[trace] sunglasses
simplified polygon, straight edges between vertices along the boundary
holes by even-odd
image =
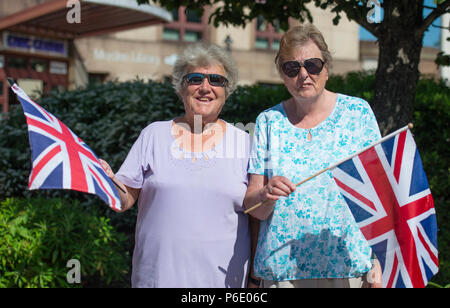
[[[186,75],[182,78],[190,85],[199,85],[203,83],[205,77],[207,78],[210,85],[213,86],[220,87],[224,87],[228,84],[228,80],[224,76],[217,74],[212,74],[194,73],[190,73]]]
[[[319,75],[323,68],[325,62],[319,58],[310,58],[312,59],[307,59],[302,63],[298,61],[289,61],[285,62],[282,66],[282,70],[285,75],[291,78],[292,78],[298,75],[302,66],[305,67],[306,71],[310,74],[317,75]]]

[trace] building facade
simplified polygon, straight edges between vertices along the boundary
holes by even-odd
[[[154,8],[146,14],[159,17],[154,21],[145,21],[145,16],[137,14],[136,0],[81,0],[80,23],[71,25],[64,21],[52,19],[65,17],[67,0],[8,0],[0,2],[0,102],[5,112],[8,107],[8,89],[5,81],[8,76],[20,81],[20,85],[29,93],[36,91],[44,92],[55,87],[69,89],[83,86],[90,82],[102,82],[108,80],[124,81],[137,78],[159,80],[169,79],[178,54],[189,44],[202,41],[219,45],[230,50],[239,68],[239,84],[276,84],[282,82],[274,63],[282,32],[278,27],[258,18],[244,27],[215,27],[207,23],[211,9],[206,8],[202,17],[182,7],[172,12],[168,12],[160,8]],[[313,22],[322,31],[333,57],[331,74],[343,74],[351,71],[376,68],[378,49],[376,43],[359,41],[359,25],[344,18],[335,26],[332,21],[334,13],[310,6]],[[439,76],[439,71],[434,62],[438,49],[424,47],[420,67],[422,73]],[[121,7],[112,8],[105,4],[120,4]],[[49,7],[59,5],[59,10],[52,11]],[[290,26],[298,25],[299,21],[291,20]],[[124,4],[133,10],[124,12]],[[21,20],[15,25],[10,19]]]
[[[215,44],[229,49],[239,68],[240,78],[240,84],[265,83],[263,84],[282,83],[274,64],[274,60],[282,33],[277,27],[258,19],[248,24],[244,27],[230,27],[220,26],[216,28],[207,23],[209,10],[206,8],[204,16],[196,16],[194,12],[185,11],[184,7],[172,12],[174,21],[167,24],[110,34],[106,36],[81,39],[76,41],[77,48],[91,76],[100,80],[111,79],[116,79],[121,81],[136,78],[162,80],[170,76],[177,56],[188,44],[201,41]],[[322,31],[334,58],[332,73],[338,74],[361,69],[359,43],[359,27],[356,23],[343,20],[335,27],[332,22],[333,14],[311,6],[315,25]],[[299,21],[290,21],[291,26],[298,25]]]
[[[0,3],[0,111],[7,112],[10,104],[17,102],[12,93],[8,88],[7,77],[14,79],[26,92],[33,96],[37,96],[41,93],[57,88],[64,89],[71,89],[86,85],[89,81],[88,69],[78,51],[75,40],[85,37],[105,36],[109,33],[154,25],[160,23],[172,21],[171,14],[165,10],[150,5],[140,6],[133,0],[77,0],[73,1],[61,0],[7,0]]]

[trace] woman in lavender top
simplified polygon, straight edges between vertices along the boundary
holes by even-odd
[[[237,69],[229,54],[219,47],[212,45],[193,45],[185,50],[175,64],[173,75],[173,85],[185,108],[185,114],[172,120],[152,123],[143,129],[118,172],[114,174],[107,163],[103,162],[104,167],[110,177],[116,180],[126,193],[120,192],[124,211],[130,209],[138,199],[138,211],[133,258],[132,287],[199,287],[203,288],[224,287],[246,287],[250,255],[250,240],[248,216],[243,213],[243,200],[247,187],[247,172],[249,152],[249,135],[220,119],[219,115],[228,97],[236,87]]]

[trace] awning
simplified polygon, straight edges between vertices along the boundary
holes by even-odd
[[[138,5],[136,0],[81,0],[77,1],[57,0],[52,0],[0,19],[0,31],[4,30],[22,32],[38,36],[46,36],[55,38],[68,39],[98,35],[141,27],[173,21],[171,14],[164,9],[149,5]],[[67,14],[79,4],[80,6],[80,23],[69,23],[67,19]]]

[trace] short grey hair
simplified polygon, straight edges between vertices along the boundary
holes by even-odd
[[[275,63],[279,73],[282,74],[282,66],[287,57],[291,56],[294,50],[303,46],[310,41],[314,42],[321,52],[324,61],[327,68],[330,68],[332,63],[332,56],[330,52],[323,36],[319,29],[312,24],[304,24],[292,28],[287,31],[282,37],[280,41],[280,45],[278,53],[275,59]]]
[[[225,88],[227,99],[236,88],[238,79],[238,69],[229,52],[222,48],[216,45],[202,43],[188,46],[178,58],[175,63],[172,75],[172,84],[177,94],[181,93],[185,85],[183,78],[188,73],[190,68],[197,67],[205,67],[211,65],[222,65],[226,74],[226,77],[229,81]]]

